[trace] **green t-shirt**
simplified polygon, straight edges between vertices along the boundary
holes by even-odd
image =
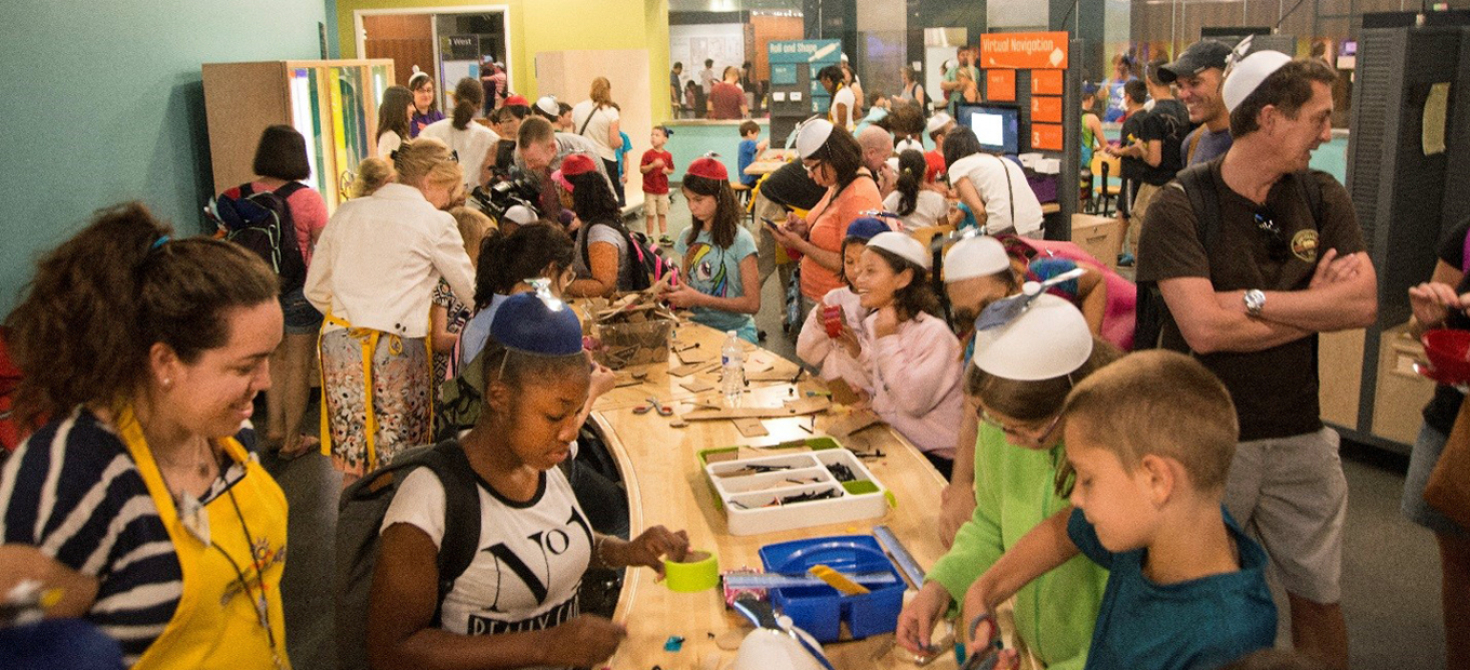
[[[750,232],[742,227],[737,227],[735,238],[729,247],[722,248],[714,245],[708,229],[700,231],[693,244],[689,244],[687,232],[676,236],[675,249],[687,271],[683,279],[690,287],[702,293],[716,297],[737,298],[744,296],[740,264],[743,259],[757,253],[756,244]],[[757,339],[753,315],[695,306],[692,311],[692,321],[723,331],[736,331],[743,338],[753,342]]]

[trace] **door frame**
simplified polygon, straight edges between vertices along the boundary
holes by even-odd
[[[504,59],[508,90],[515,90],[513,54],[510,32],[511,11],[509,5],[456,5],[450,6],[413,7],[353,10],[354,38],[358,56],[365,59],[365,30],[363,20],[363,16],[386,15],[422,14],[431,15],[431,36],[434,56],[433,68],[435,79],[440,90],[453,89],[444,82],[440,64],[442,60],[438,38],[437,21],[432,20],[434,16],[445,14],[476,14],[499,13],[503,14],[502,27],[503,42],[506,46]]]

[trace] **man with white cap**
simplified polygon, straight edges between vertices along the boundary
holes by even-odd
[[[1183,140],[1181,150],[1185,158],[1185,165],[1206,162],[1225,153],[1231,144],[1230,114],[1226,109],[1221,96],[1224,73],[1232,49],[1227,45],[1214,40],[1202,40],[1188,47],[1174,62],[1159,67],[1158,78],[1165,84],[1174,83],[1178,89],[1178,98],[1186,107],[1191,123],[1201,125]]]
[[[1153,282],[1173,319],[1162,323],[1161,346],[1193,353],[1225,383],[1237,406],[1241,438],[1230,472],[1224,501],[1234,518],[1257,533],[1278,567],[1289,598],[1293,637],[1296,648],[1344,668],[1348,665],[1346,630],[1340,605],[1341,546],[1347,491],[1339,457],[1337,434],[1321,424],[1318,398],[1317,333],[1365,327],[1377,318],[1376,280],[1347,191],[1328,174],[1307,170],[1312,150],[1330,138],[1334,73],[1318,60],[1294,60],[1279,52],[1261,51],[1236,62],[1221,88],[1235,142],[1222,158],[1186,169],[1151,204],[1138,248],[1140,286]]]

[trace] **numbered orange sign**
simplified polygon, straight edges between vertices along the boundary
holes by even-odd
[[[977,65],[982,68],[1041,69],[1065,70],[1068,64],[1068,32],[1045,32],[1041,33],[990,33],[981,35],[981,58]]]
[[[1031,97],[1031,118],[1033,122],[1056,123],[1061,123],[1063,119],[1062,99],[1058,97],[1035,96]]]
[[[1013,102],[1016,98],[1015,71],[1007,69],[992,70],[986,70],[986,92],[985,99],[990,101],[1007,102]]]
[[[1036,70],[1031,73],[1031,86],[1033,95],[1041,95],[1060,96],[1064,94],[1063,72],[1059,70]]]
[[[1031,127],[1031,149],[1036,150],[1062,151],[1064,144],[1063,126],[1051,124],[1033,123]]]

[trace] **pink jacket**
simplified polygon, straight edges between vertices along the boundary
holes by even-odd
[[[871,393],[872,386],[863,363],[851,357],[827,335],[822,315],[823,306],[841,305],[846,323],[864,344],[865,333],[863,323],[866,310],[860,305],[858,296],[845,286],[828,292],[817,306],[811,310],[801,330],[796,346],[797,355],[806,363],[820,368],[819,378],[826,380],[843,379],[852,389]]]
[[[865,338],[861,357],[873,387],[872,409],[886,422],[924,452],[945,458],[953,458],[964,409],[962,382],[963,371],[962,346],[944,321],[922,312],[917,317],[901,323],[896,334],[880,338],[875,337],[876,315],[868,316],[863,323]]]

